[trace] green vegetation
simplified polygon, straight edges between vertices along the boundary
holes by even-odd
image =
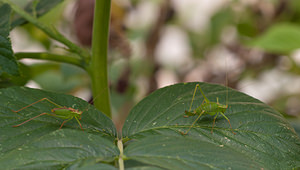
[[[93,32],[91,50],[79,46],[64,36],[52,25],[39,18],[62,2],[62,0],[36,0],[30,1],[22,7],[14,1],[6,0],[0,0],[0,79],[1,83],[0,96],[0,161],[1,169],[122,169],[179,169],[291,169],[300,167],[300,139],[296,132],[283,115],[268,105],[250,96],[228,87],[215,84],[200,82],[179,83],[156,90],[136,104],[130,111],[121,130],[112,120],[113,111],[112,106],[132,98],[134,87],[129,87],[124,97],[113,98],[118,95],[111,88],[116,81],[113,77],[124,70],[116,64],[109,64],[108,55],[109,24],[111,12],[110,7],[112,2],[108,0],[96,0],[93,24]],[[255,30],[253,25],[246,22],[237,24],[239,34],[244,34],[244,43],[251,47],[255,46],[270,52],[289,55],[294,50],[300,47],[300,34],[296,25],[289,23],[277,24],[257,37],[250,40],[245,37],[259,34]],[[49,48],[46,52],[30,52],[14,53],[9,36],[12,29],[26,23],[31,23],[30,29],[38,28],[42,36],[46,36],[60,43],[62,52],[58,52]],[[232,17],[233,11],[229,9],[218,11],[212,18],[210,34],[206,34],[202,44],[196,43],[197,35],[190,34],[192,47],[196,49],[195,54],[218,42],[221,35],[221,30],[224,26],[233,22]],[[221,110],[221,115],[215,117],[208,114],[186,117],[185,114],[191,115],[203,102],[216,104],[227,108]],[[71,95],[59,92],[71,91],[80,85],[89,84],[92,90],[94,105]],[[132,66],[133,74],[139,73],[146,75],[158,67],[158,63],[153,62],[153,58],[148,60],[147,64]],[[32,79],[46,87],[54,79],[56,92],[48,90],[39,90],[23,86]],[[18,60],[25,58],[30,58],[42,60],[49,60],[56,63],[45,63],[28,66]],[[60,119],[60,113],[50,111],[58,106],[66,107],[63,114],[75,114],[66,124],[62,124],[67,118]],[[202,93],[195,93],[195,88],[199,84]],[[54,76],[59,68],[64,75]],[[141,33],[137,31],[129,35],[134,37]],[[54,116],[38,116],[46,113],[57,115]],[[73,109],[80,111],[80,116],[76,116]],[[13,127],[27,120],[31,120],[17,127]],[[44,97],[52,102],[41,101]],[[41,43],[48,44],[47,39]],[[189,132],[183,136],[181,132]],[[111,78],[107,75],[111,71]],[[213,125],[214,131],[210,133]],[[83,78],[88,75],[87,79]]]

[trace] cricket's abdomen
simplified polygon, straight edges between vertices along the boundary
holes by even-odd
[[[219,104],[214,102],[209,102],[211,103],[204,103],[200,106],[197,108],[197,112],[201,113],[203,111],[206,113],[204,114],[215,115],[217,113],[221,112],[223,113],[225,112],[227,107],[224,105]]]
[[[71,119],[75,117],[77,117],[79,120],[81,117],[81,112],[78,112],[77,110],[69,108],[54,108],[56,109],[52,109],[52,113],[55,114],[56,117],[63,119]],[[74,112],[75,111],[77,112]]]

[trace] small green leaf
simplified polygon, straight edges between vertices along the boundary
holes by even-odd
[[[237,91],[218,85],[203,83],[199,83],[207,98],[213,102],[217,102],[217,97],[220,104],[229,104],[225,114],[229,119],[236,135],[232,133],[229,124],[225,118],[219,115],[216,120],[213,133],[211,133],[213,122],[213,116],[207,114],[201,117],[187,135],[180,134],[187,130],[198,116],[191,116],[184,119],[184,112],[189,109],[195,87],[197,83],[185,83],[166,87],[156,91],[143,100],[132,109],[123,127],[123,137],[131,140],[124,144],[128,146],[124,150],[124,156],[130,160],[134,160],[168,169],[186,169],[192,169],[198,167],[220,169],[230,168],[235,169],[290,169],[300,165],[299,157],[300,153],[300,140],[294,130],[283,117],[276,111],[258,100]],[[194,109],[203,103],[203,97],[199,91],[197,91],[192,107]]]
[[[63,1],[64,0],[50,0],[52,1],[46,0],[39,0],[37,1],[30,1],[26,6],[24,9],[26,11],[30,14],[34,15],[35,12],[36,14],[37,17],[41,16],[45,14],[57,5]],[[22,16],[16,15],[16,16],[12,22],[11,27],[13,28],[17,26],[21,25],[27,22]],[[32,9],[35,8],[35,10]]]
[[[269,52],[288,54],[294,51],[295,50],[300,48],[300,26],[294,24],[288,23],[282,24],[283,23],[275,25],[274,25],[261,36],[255,39],[249,44],[256,47],[258,47]]]
[[[0,77],[0,88],[5,88],[13,86],[24,86],[31,78],[31,68],[28,66],[22,63],[19,63],[19,65],[20,75],[14,76],[10,75],[6,73],[3,73]]]
[[[10,26],[10,18],[11,8],[6,4],[0,4],[0,74],[1,76],[4,72],[9,74],[12,75],[18,75],[19,73],[18,66],[11,47],[11,43],[9,38]]]
[[[45,167],[57,168],[66,167],[87,159],[87,158],[96,160],[96,163],[103,162],[112,162],[119,154],[118,149],[114,143],[116,136],[116,130],[113,123],[109,118],[89,104],[81,99],[68,95],[21,87],[13,87],[0,90],[0,162],[6,169],[23,168],[25,167],[31,169]],[[22,110],[17,113],[13,112],[22,108],[45,97],[59,105],[77,109],[83,112],[80,122],[84,130],[83,132],[75,119],[69,121],[59,130],[60,126],[64,120],[56,117],[45,115],[37,118],[18,127],[11,127],[42,113],[51,113],[51,109],[58,108],[45,100]]]

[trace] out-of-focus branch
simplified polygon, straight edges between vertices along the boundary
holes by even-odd
[[[157,20],[153,27],[150,31],[147,38],[146,43],[146,55],[149,62],[152,63],[153,68],[152,73],[152,74],[149,79],[149,89],[148,91],[149,93],[157,89],[157,85],[156,78],[155,76],[157,71],[160,69],[160,65],[155,61],[155,55],[154,55],[157,45],[160,40],[160,34],[166,22],[172,18],[174,11],[171,5],[170,0],[166,0],[161,7],[160,10]]]

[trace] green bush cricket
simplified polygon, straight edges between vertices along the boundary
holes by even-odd
[[[234,132],[233,133],[232,127],[230,123],[230,121],[224,114],[226,111],[228,107],[228,105],[224,105],[219,103],[218,99],[217,97],[217,102],[210,102],[204,94],[199,84],[197,84],[195,88],[191,103],[189,109],[189,111],[185,111],[185,113],[184,117],[199,115],[186,132],[180,132],[184,135],[186,135],[190,130],[203,114],[208,114],[212,116],[214,116],[213,125],[211,131],[212,134],[215,123],[215,121],[219,113],[227,120],[230,126],[231,130],[233,134],[237,134]],[[192,105],[194,100],[195,95],[198,87],[204,99],[200,106],[197,107],[197,108],[192,111],[191,110]]]
[[[65,123],[75,118],[79,125],[82,130],[83,130],[82,126],[80,122],[81,118],[83,112],[76,109],[64,106],[61,106],[52,101],[47,98],[43,98],[39,100],[20,109],[16,111],[12,110],[17,113],[24,109],[25,109],[33,105],[43,101],[45,100],[51,103],[56,106],[58,107],[56,108],[51,109],[51,112],[53,113],[42,113],[23,122],[17,125],[12,126],[14,127],[17,127],[22,125],[36,118],[41,116],[46,115],[57,117],[63,119],[65,119],[64,120],[59,129],[61,129]]]

